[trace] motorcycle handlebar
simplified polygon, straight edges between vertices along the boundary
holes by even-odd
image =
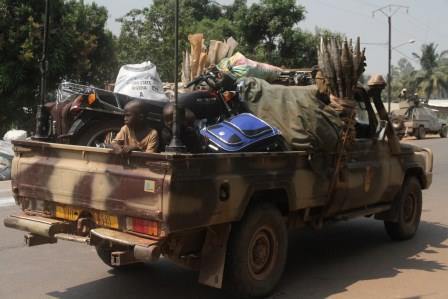
[[[197,77],[197,78],[193,80],[188,83],[187,82],[186,88],[190,88],[191,86],[196,85],[202,81],[203,80],[203,76],[201,76]]]
[[[215,79],[215,76],[211,74],[207,74],[205,75],[201,75],[199,76],[195,79],[186,84],[186,88],[190,88],[190,87],[198,84],[202,82],[204,82],[208,84],[212,89],[216,89],[217,87],[217,83]]]

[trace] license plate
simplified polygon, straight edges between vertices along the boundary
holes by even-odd
[[[81,209],[79,209],[67,206],[56,206],[56,217],[62,219],[70,221],[76,221],[78,218],[81,212]]]
[[[118,229],[119,227],[118,217],[116,216],[110,215],[103,212],[97,212],[93,214],[95,222],[98,226],[106,227],[111,228]]]
[[[90,211],[97,226],[112,228],[117,229],[119,228],[119,221],[117,216],[106,214],[108,213],[97,211]],[[56,206],[56,217],[62,219],[70,221],[77,221],[82,211],[81,209],[68,206]]]

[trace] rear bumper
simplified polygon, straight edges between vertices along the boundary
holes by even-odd
[[[21,230],[30,233],[24,237],[26,245],[31,246],[49,243],[55,243],[58,239],[83,243],[95,246],[106,241],[118,245],[126,247],[133,252],[133,256],[136,260],[145,261],[155,261],[160,255],[160,240],[149,239],[127,233],[104,228],[97,228],[90,230],[89,235],[84,237],[73,234],[73,227],[71,223],[55,219],[20,214],[21,215],[12,215],[4,219],[4,225],[9,228]]]

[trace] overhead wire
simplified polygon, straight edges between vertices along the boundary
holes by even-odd
[[[349,9],[342,8],[338,6],[334,5],[322,0],[314,0],[317,2],[321,4],[322,5],[333,8],[351,15],[357,15],[367,17],[370,19],[374,20],[375,22],[384,24],[384,22],[374,18],[370,18],[373,16],[357,11],[356,11]],[[379,6],[364,0],[351,0],[354,2],[363,4],[371,7],[372,8],[379,8]],[[408,55],[397,49],[392,49],[396,52],[403,57],[404,57],[409,60],[414,62],[418,62],[419,61],[414,58],[413,58]],[[393,30],[399,33],[409,35],[407,36],[414,37],[414,34],[403,30],[394,25],[392,25]],[[382,43],[365,43],[363,44],[374,46],[379,45]]]
[[[437,34],[441,37],[448,38],[448,34],[437,29],[432,28],[430,25],[420,20],[411,14],[407,13],[409,14],[404,15],[408,17],[408,21],[414,25],[419,26],[422,31],[427,35],[430,31]],[[350,0],[353,2],[359,3],[363,4],[372,8],[379,8],[379,6],[368,1],[364,0]],[[412,35],[411,33],[403,31],[395,26],[392,26],[395,31],[407,34]]]
[[[397,52],[400,55],[411,61],[416,62],[414,63],[419,63],[419,60],[414,57],[411,57],[406,54],[403,52],[397,49],[393,49],[393,51]]]

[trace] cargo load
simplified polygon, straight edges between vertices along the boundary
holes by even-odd
[[[290,86],[272,85],[262,79],[254,78],[241,78],[242,86],[241,95],[247,103],[249,110],[254,114],[273,126],[280,130],[291,150],[304,150],[310,152],[331,152],[335,151],[338,143],[340,134],[343,124],[340,118],[336,112],[317,97],[318,89],[314,86]]]

